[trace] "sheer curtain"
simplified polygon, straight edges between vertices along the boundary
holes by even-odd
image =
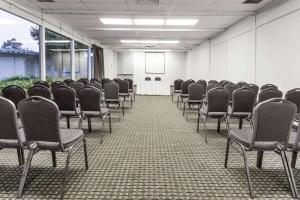
[[[94,64],[94,78],[98,78],[96,79],[101,80],[103,77],[104,79],[104,63],[103,48],[99,47],[95,45],[93,45]]]

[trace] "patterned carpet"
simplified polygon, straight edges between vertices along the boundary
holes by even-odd
[[[224,170],[224,156],[226,141],[224,137],[226,133],[225,129],[220,135],[216,131],[216,124],[214,120],[208,123],[208,145],[204,141],[203,129],[200,133],[196,133],[196,115],[190,114],[188,123],[182,115],[182,111],[176,108],[176,104],[170,102],[170,97],[152,96],[137,96],[132,109],[126,109],[126,115],[119,121],[117,112],[113,116],[113,132],[109,134],[107,122],[101,134],[102,123],[94,119],[92,126],[93,131],[87,135],[87,143],[90,168],[85,173],[83,154],[81,150],[71,158],[70,171],[65,199],[250,199],[246,179],[242,156],[232,148],[229,157],[229,168]],[[34,156],[33,162],[23,197],[23,199],[58,199],[65,161],[65,154],[57,153],[58,161],[58,168],[52,168],[51,156],[50,152],[41,152]],[[248,153],[252,181],[257,199],[286,199],[291,198],[290,192],[280,157],[274,153],[266,153],[264,157],[263,168],[258,170],[255,166],[256,153]],[[22,170],[18,165],[16,150],[0,150],[0,199],[15,199]],[[300,186],[300,177],[299,170],[296,170],[296,181]],[[102,135],[104,139],[104,143],[100,145]],[[86,122],[84,124],[85,133],[87,128]],[[64,121],[61,126],[66,126]]]

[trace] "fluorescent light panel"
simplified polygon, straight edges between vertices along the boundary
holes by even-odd
[[[132,19],[126,18],[100,18],[100,20],[103,24],[112,25],[131,25],[133,24]]]
[[[197,24],[198,23],[198,19],[167,19],[166,21],[166,25],[179,26],[192,26]]]
[[[177,44],[180,42],[177,40],[121,40],[121,43],[142,44]]]
[[[135,25],[163,25],[165,24],[165,20],[163,19],[133,19]]]

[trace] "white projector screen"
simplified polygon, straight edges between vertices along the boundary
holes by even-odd
[[[145,52],[145,73],[156,74],[164,74],[165,72],[165,53],[163,52]]]

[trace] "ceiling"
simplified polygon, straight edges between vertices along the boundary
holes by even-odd
[[[93,39],[98,40],[103,44],[115,49],[142,48],[146,48],[144,44],[121,44],[120,39],[133,40],[147,39],[166,40],[180,40],[179,44],[167,45],[149,45],[153,48],[174,49],[180,50],[185,49],[190,49],[215,35],[223,32],[228,27],[247,16],[255,14],[255,12],[268,4],[275,2],[277,0],[264,0],[258,4],[243,4],[244,0],[160,0],[158,5],[152,2],[156,0],[56,0],[56,2],[41,3],[36,0],[22,0],[23,3],[27,3],[33,4],[43,10],[44,13],[53,15],[64,22],[69,24],[75,29],[84,33]],[[199,19],[198,23],[194,26],[151,26],[119,25],[105,25],[98,19],[103,17],[115,18],[176,18]]]

